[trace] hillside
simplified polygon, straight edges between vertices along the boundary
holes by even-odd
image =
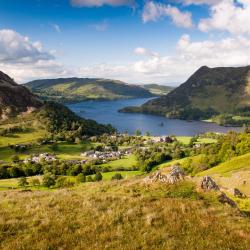
[[[24,86],[19,85],[12,80],[9,76],[1,72],[0,73],[0,112],[1,116],[0,123],[0,132],[4,135],[10,132],[30,129],[34,130],[38,128],[53,134],[61,134],[62,138],[70,136],[72,139],[86,135],[97,135],[114,131],[114,129],[109,125],[101,125],[94,121],[81,118],[76,115],[66,107],[61,104],[50,102],[44,102],[32,93]]]
[[[144,104],[140,107],[129,107],[122,110],[125,112],[138,112],[162,115],[172,118],[191,119],[195,120],[211,118],[212,116],[220,114],[233,114],[249,116],[250,104],[250,66],[234,68],[230,67],[226,68],[221,67],[219,68],[211,68],[204,66],[198,70],[184,83],[165,96],[152,100]]]
[[[42,106],[42,101],[28,90],[26,87],[16,84],[13,79],[12,79],[7,75],[0,71],[0,120],[2,119],[6,119],[11,116],[13,116],[20,113],[27,112],[31,111]]]
[[[183,183],[172,186],[160,184],[156,184],[151,186],[143,185],[140,180],[92,183],[83,183],[78,187],[55,190],[21,191],[8,191],[0,192],[1,219],[0,236],[0,249],[7,249],[128,249],[224,249],[249,249],[250,244],[249,237],[248,218],[242,216],[234,209],[219,204],[213,201],[212,194],[198,193],[192,183]]]
[[[147,85],[142,85],[140,86],[148,90],[153,94],[159,96],[166,95],[174,89],[175,87],[168,86],[155,84],[145,84]]]
[[[71,102],[78,102],[86,100],[109,100],[120,99],[137,98],[141,98],[152,97],[153,95],[150,91],[140,86],[135,85],[131,85],[118,81],[106,79],[102,79],[76,78],[63,78],[59,79],[52,79],[36,80],[25,84],[28,88],[45,100],[50,100],[57,101],[62,103]]]

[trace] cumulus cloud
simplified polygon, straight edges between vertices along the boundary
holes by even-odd
[[[72,6],[79,7],[100,7],[106,5],[115,6],[113,7],[124,6],[134,6],[135,4],[135,0],[71,0],[71,2]]]
[[[224,0],[183,0],[185,1],[181,0],[178,2],[181,2],[185,4],[186,5],[203,5],[201,4],[210,5],[214,5],[221,2],[222,1]]]
[[[213,30],[226,31],[237,35],[242,34],[246,34],[250,35],[250,0],[240,0],[236,1],[232,0],[224,0],[210,7],[210,17],[203,19],[199,22],[199,30],[206,32]]]
[[[250,50],[250,40],[241,36],[233,38],[234,37],[227,38],[217,41],[210,40],[195,42],[191,41],[190,35],[183,35],[179,40],[177,45],[175,54],[171,56],[163,56],[151,57],[146,60],[142,60],[134,63],[134,70],[149,75],[159,75],[169,81],[183,80],[202,65],[206,65],[210,67],[235,66],[244,66],[250,64],[250,54],[245,52]]]
[[[206,65],[210,67],[235,66],[244,66],[250,64],[250,54],[245,52],[250,50],[250,40],[242,36],[225,38],[226,39],[218,40],[192,41],[189,35],[183,35],[177,43],[175,52],[171,55],[160,55],[157,53],[151,53],[150,50],[140,47],[137,48],[133,51],[139,56],[143,56],[142,59],[126,65],[121,65],[103,64],[87,67],[83,67],[78,71],[81,76],[115,78],[130,82],[139,83],[150,83],[154,82],[161,83],[180,83],[184,81],[201,66]]]
[[[139,56],[151,56],[155,57],[159,56],[159,54],[155,52],[148,50],[142,47],[138,47],[134,49],[134,54],[135,54]]]
[[[5,62],[10,62],[14,63],[23,62],[35,62],[41,60],[49,60],[53,59],[53,55],[51,53],[43,51],[42,44],[39,42],[31,42],[28,37],[23,36],[16,32],[12,30],[6,29],[2,29],[4,30],[0,30],[0,61]]]
[[[33,42],[27,37],[20,34],[13,30],[4,29],[0,31],[0,69],[16,79],[16,81],[21,82],[38,78],[49,77],[56,77],[70,74],[71,70],[67,69],[61,64],[56,61],[54,56],[54,52],[49,52],[44,50],[42,44],[39,42]]]
[[[157,21],[162,18],[166,17],[166,16],[171,18],[172,22],[177,26],[186,28],[190,28],[193,26],[192,19],[192,14],[189,12],[182,12],[176,7],[159,3],[156,3],[152,1],[150,1],[145,4],[143,11],[142,18],[144,23],[151,21]]]

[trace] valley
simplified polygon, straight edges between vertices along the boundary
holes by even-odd
[[[68,249],[79,247],[84,249],[90,244],[98,248],[114,248],[131,249],[133,241],[133,247],[159,249],[183,248],[187,245],[194,247],[197,243],[194,234],[202,240],[199,249],[229,248],[246,249],[250,246],[249,236],[250,190],[249,182],[250,166],[250,135],[248,127],[223,127],[210,122],[195,121],[191,122],[152,115],[121,113],[117,111],[129,104],[139,105],[147,101],[151,102],[157,99],[151,97],[125,100],[101,101],[88,101],[64,105],[57,102],[42,100],[24,87],[26,95],[35,103],[30,111],[30,103],[21,98],[19,104],[6,102],[1,103],[2,113],[5,112],[0,124],[0,220],[0,249],[28,249],[32,245],[32,249],[57,248]],[[0,79],[8,88],[19,87],[11,79],[4,75],[4,79]],[[130,238],[131,234],[142,232],[147,228],[147,240],[140,236]],[[208,180],[207,189],[202,183]],[[7,86],[10,81],[13,87]],[[165,239],[166,233],[170,240]],[[79,235],[85,235],[84,240]],[[110,242],[110,237],[116,238]]]

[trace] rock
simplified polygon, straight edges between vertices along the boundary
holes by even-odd
[[[201,184],[201,188],[206,191],[212,191],[210,190],[218,191],[220,190],[219,186],[216,183],[211,177],[207,176],[206,176],[204,177],[203,178]]]
[[[221,203],[230,205],[232,207],[237,208],[237,204],[224,193],[222,191],[218,197],[219,202],[221,202]]]
[[[147,183],[160,182],[164,183],[168,183],[173,184],[179,181],[184,180],[185,176],[184,172],[183,171],[180,167],[176,166],[172,166],[171,169],[170,173],[166,174],[162,174],[161,171],[158,171],[154,174],[145,178],[144,181]]]
[[[235,197],[242,198],[246,198],[246,195],[242,193],[239,189],[235,188],[233,190],[233,194]]]

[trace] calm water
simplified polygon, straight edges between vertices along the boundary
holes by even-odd
[[[128,100],[104,101],[89,101],[73,104],[68,105],[69,108],[80,116],[86,118],[95,120],[100,123],[107,124],[112,124],[119,132],[123,132],[127,131],[131,134],[135,132],[138,129],[142,131],[142,133],[149,132],[153,135],[170,135],[172,134],[180,136],[181,135],[192,136],[200,133],[212,131],[217,132],[226,132],[230,130],[234,130],[239,131],[239,128],[228,127],[224,127],[211,123],[202,122],[198,121],[192,122],[174,119],[170,119],[163,117],[151,115],[119,113],[118,110],[124,107],[129,106],[138,106],[144,103],[150,99],[132,99]],[[160,126],[161,123],[164,126]]]

